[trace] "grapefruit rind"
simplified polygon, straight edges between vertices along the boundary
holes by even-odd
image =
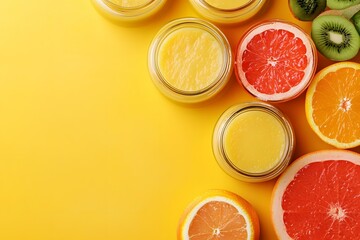
[[[295,25],[277,20],[275,21],[269,21],[251,28],[243,37],[238,46],[237,50],[237,54],[235,63],[236,67],[236,73],[238,77],[244,87],[249,93],[263,101],[286,101],[294,98],[301,94],[309,85],[315,73],[317,65],[317,52],[315,51],[316,47],[308,35],[304,33],[302,29]],[[308,64],[304,71],[305,75],[298,85],[294,86],[288,91],[283,93],[269,94],[265,94],[260,92],[252,85],[248,81],[242,68],[243,61],[242,56],[247,47],[248,43],[257,35],[269,29],[281,30],[285,30],[291,32],[297,37],[301,39],[306,48],[306,53]]]
[[[345,68],[349,68],[360,69],[360,64],[353,62],[338,62],[327,67],[318,72],[315,76],[313,80],[308,88],[306,95],[305,104],[305,108],[306,118],[311,128],[318,136],[321,140],[337,148],[342,149],[354,148],[360,145],[360,138],[350,143],[340,142],[336,139],[325,136],[320,130],[319,126],[315,122],[313,118],[313,105],[312,107],[313,100],[313,96],[315,92],[318,82],[322,80],[327,74],[331,72],[335,72],[340,69]]]
[[[238,211],[244,218],[246,223],[246,227],[248,236],[247,240],[258,240],[260,235],[260,226],[259,219],[256,212],[253,208],[251,204],[244,199],[237,195],[231,192],[223,190],[211,190],[196,199],[188,206],[180,220],[178,230],[178,240],[190,240],[188,233],[190,225],[195,216],[200,209],[207,203],[212,201],[216,201],[225,202],[235,207]]]
[[[299,170],[307,166],[308,164],[316,162],[321,162],[331,160],[345,160],[360,166],[360,154],[347,150],[322,150],[306,154],[295,160],[277,180],[274,187],[272,194],[271,201],[271,211],[272,221],[275,231],[275,232],[279,239],[292,239],[288,234],[283,220],[284,212],[281,206],[282,202],[282,197],[287,187],[293,180]]]

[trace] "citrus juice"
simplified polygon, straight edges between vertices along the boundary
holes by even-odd
[[[153,0],[107,0],[110,2],[119,6],[126,8],[134,8],[138,7],[143,6],[150,3]]]
[[[264,6],[267,0],[190,0],[190,2],[198,13],[210,20],[215,22],[227,24],[233,24],[245,21],[251,18],[257,14]]]
[[[218,77],[221,71],[223,64],[223,58],[222,47],[217,39],[205,30],[197,28],[183,28],[173,32],[167,36],[161,45],[159,50],[158,63],[160,72],[166,80],[169,85],[181,91],[200,91],[210,86]]]
[[[106,17],[113,21],[125,23],[137,23],[151,16],[157,12],[163,7],[167,0],[92,0],[97,10]]]
[[[229,124],[225,130],[224,135],[224,149],[226,154],[236,168],[242,171],[252,173],[260,173],[269,171],[277,165],[281,159],[285,148],[286,133],[282,125],[274,116],[262,111],[247,111],[236,116]]]
[[[206,0],[204,1],[213,7],[226,10],[235,9],[237,9],[247,5],[248,4],[252,2],[252,0]]]
[[[189,103],[195,103],[204,101],[214,96],[222,90],[229,80],[232,72],[232,68],[233,58],[231,46],[226,37],[215,25],[207,21],[197,18],[181,18],[172,21],[162,27],[153,40],[149,48],[148,57],[148,66],[154,85],[167,97],[178,102]]]
[[[260,102],[253,102],[235,105],[226,110],[219,119],[215,127],[213,137],[213,153],[220,167],[229,175],[240,180],[251,182],[260,182],[269,180],[274,178],[283,172],[290,162],[293,152],[295,144],[295,136],[290,122],[282,112],[274,106]]]

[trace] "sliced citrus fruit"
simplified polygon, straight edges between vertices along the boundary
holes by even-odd
[[[339,148],[351,148],[360,145],[360,64],[352,62],[341,62],[330,65],[317,73],[307,91],[305,103],[306,115],[309,124],[316,134],[325,142]]]
[[[323,239],[339,240],[340,239],[355,240],[359,239],[360,227],[360,155],[356,153],[346,150],[324,150],[307,154],[294,161],[278,179],[273,190],[272,197],[272,220],[277,236],[281,239],[290,239],[303,240],[314,239],[318,240]]]
[[[231,192],[223,190],[214,190],[207,192],[195,200],[185,211],[180,220],[178,231],[178,240],[185,240],[252,240],[259,239],[260,230],[259,221],[257,214],[251,205],[245,200],[239,196]]]
[[[317,52],[314,44],[310,37],[299,27],[294,24],[283,21],[275,20],[260,23],[252,27],[245,33],[238,46],[236,56],[236,75],[238,80],[249,93],[262,100],[267,101],[285,101],[290,100],[298,96],[306,89],[315,73],[317,65]]]

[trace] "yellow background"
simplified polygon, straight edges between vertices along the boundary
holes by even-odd
[[[218,166],[212,154],[211,141],[213,128],[221,113],[233,104],[254,100],[236,81],[234,75],[226,89],[214,100],[195,106],[177,104],[162,96],[151,82],[147,68],[147,50],[152,38],[163,25],[177,17],[198,16],[187,0],[169,0],[164,9],[154,18],[138,26],[126,27],[112,23],[98,13],[89,0],[65,0],[59,1],[34,0],[30,1],[0,1],[0,240],[73,240],[154,239],[168,240],[175,239],[178,220],[186,206],[197,196],[209,189],[217,188],[230,190],[242,196],[252,204],[258,213],[261,221],[261,240],[276,239],[271,223],[269,205],[274,181],[254,184],[241,182],[226,175]],[[292,122],[296,133],[297,146],[295,157],[319,149],[332,148],[319,140],[310,128],[304,118],[304,93],[299,98],[277,106],[287,114]],[[270,18],[283,18],[300,25],[309,33],[311,24],[295,20],[288,9],[286,0],[270,1],[264,12],[252,20],[237,26],[220,26],[234,48],[245,30],[253,23]],[[318,70],[332,63],[320,56]]]

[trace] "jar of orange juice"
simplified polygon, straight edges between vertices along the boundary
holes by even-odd
[[[294,151],[295,143],[294,131],[288,118],[277,108],[269,104],[261,102],[251,102],[236,105],[231,107],[222,114],[215,127],[213,137],[213,152],[216,159],[221,168],[228,174],[237,179],[250,182],[260,182],[269,180],[274,178],[283,172],[290,162]]]
[[[209,22],[198,18],[180,18],[172,21],[165,25],[157,34],[154,38],[150,46],[148,56],[148,66],[151,77],[155,86],[167,97],[178,102],[189,103],[195,103],[204,101],[213,97],[223,89],[229,80],[232,72],[233,60],[231,47],[225,35],[216,26]]]
[[[136,22],[144,19],[154,14],[163,7],[167,0],[130,0],[126,1],[120,0],[92,0],[95,6],[101,13],[115,21],[128,22]]]
[[[249,19],[258,13],[262,9],[266,2],[266,0],[189,0],[192,5],[199,14],[212,21],[220,23],[231,24],[245,21]]]

